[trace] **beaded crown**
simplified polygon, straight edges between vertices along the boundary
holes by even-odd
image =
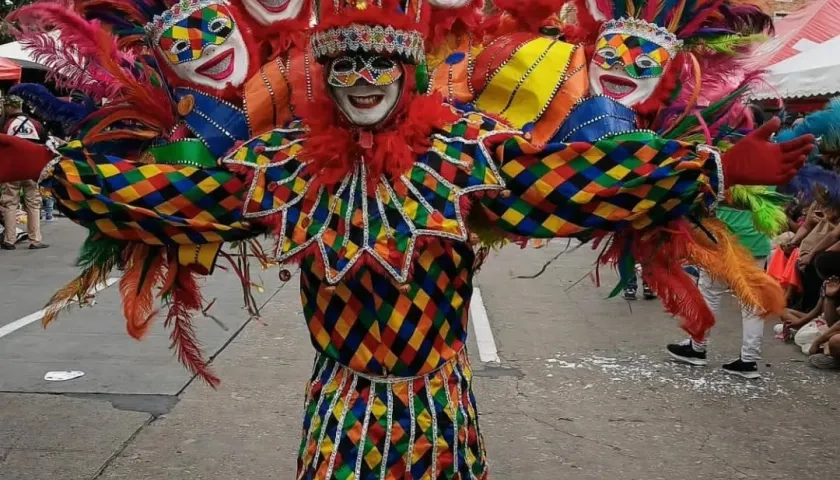
[[[425,19],[423,0],[326,0],[321,3],[318,20],[319,24],[310,38],[316,58],[321,61],[350,52],[364,52],[398,56],[405,61],[412,64],[419,64],[425,62],[425,37],[422,26]]]
[[[672,57],[679,51],[683,44],[682,40],[678,39],[676,35],[665,28],[647,21],[635,18],[621,18],[607,20],[601,28],[601,34],[604,35],[614,33],[631,35],[651,41],[663,47],[670,53]]]
[[[163,32],[180,21],[188,17],[193,13],[207,7],[215,5],[228,5],[227,0],[181,0],[159,15],[155,15],[152,20],[145,27],[146,35],[153,41],[157,41]]]
[[[711,49],[717,52],[737,53],[739,46],[749,43],[748,37],[772,31],[772,18],[753,0],[570,0],[574,3],[576,15],[585,23],[603,22],[601,33],[615,32],[632,34],[650,40],[670,49],[672,53],[682,50],[694,50],[700,47]]]

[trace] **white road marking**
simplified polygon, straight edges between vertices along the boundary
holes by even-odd
[[[479,288],[474,288],[470,308],[470,317],[476,337],[481,362],[490,363],[501,363],[485,306]]]
[[[5,336],[36,321],[41,320],[47,311],[43,309],[31,314],[5,325],[0,326],[0,338]],[[95,294],[109,287],[118,281],[120,279],[111,277],[107,279],[106,283],[98,286],[94,288],[91,294]]]

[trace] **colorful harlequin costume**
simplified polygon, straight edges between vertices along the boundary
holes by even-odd
[[[56,154],[10,137],[0,137],[0,149],[28,156],[34,165],[17,166],[0,162],[0,180],[35,177],[42,166],[41,181],[54,192],[62,212],[91,231],[80,260],[82,275],[52,298],[44,321],[48,321],[75,296],[82,297],[117,265],[126,270],[120,283],[129,333],[140,338],[157,312],[152,303],[156,293],[170,304],[166,320],[181,359],[194,371],[215,383],[202,360],[189,317],[203,307],[194,276],[212,271],[223,242],[245,240],[269,231],[277,237],[276,261],[300,263],[302,306],[317,357],[307,391],[297,479],[388,478],[484,479],[488,473],[465,345],[473,276],[481,259],[476,250],[483,239],[576,237],[606,241],[607,254],[647,259],[659,279],[681,260],[712,267],[739,255],[724,231],[707,221],[698,229],[684,219],[706,217],[723,194],[725,180],[765,182],[765,173],[789,179],[809,149],[798,141],[775,150],[757,175],[736,156],[726,158],[715,150],[638,129],[625,112],[600,96],[588,104],[613,109],[625,131],[603,130],[598,121],[559,125],[559,137],[540,145],[525,128],[483,111],[481,102],[462,110],[444,102],[445,95],[417,92],[428,80],[423,64],[428,50],[428,5],[418,0],[322,1],[311,39],[313,57],[322,65],[318,77],[302,75],[291,81],[296,117],[263,131],[249,129],[246,141],[235,141],[217,162],[212,154],[221,148],[190,116],[202,99],[175,96],[157,116],[127,124],[128,113],[173,89],[150,79],[151,64],[127,71],[115,62],[97,61],[97,68],[120,78],[117,100],[84,119],[95,124]],[[668,309],[689,317],[688,328],[700,335],[708,326],[708,319],[678,309],[696,305],[678,297],[698,295],[692,284],[662,289]],[[182,121],[200,143],[189,153],[165,126]],[[187,11],[150,25],[151,38],[204,7],[187,3]],[[720,275],[738,275],[761,284],[760,271],[742,269],[736,262]],[[740,293],[754,304],[767,304],[767,290],[753,289],[748,283]],[[146,139],[149,145],[131,145],[132,156],[122,152],[123,141]],[[585,101],[586,89],[570,93]],[[600,134],[579,127],[595,124]],[[567,61],[575,49],[563,47]],[[767,146],[753,138],[756,149]]]
[[[615,138],[641,128],[663,139],[673,139],[703,150],[711,146],[729,156],[750,155],[758,163],[765,150],[754,141],[768,138],[770,131],[755,132],[748,137],[750,123],[738,101],[757,74],[745,68],[742,60],[770,23],[769,17],[754,5],[719,0],[634,2],[539,0],[524,2],[501,0],[495,4],[506,11],[471,65],[470,90],[475,93],[474,108],[502,118],[531,135],[531,143],[550,145],[555,142],[589,141]],[[669,266],[662,254],[645,270],[646,281],[656,289],[670,312],[691,312],[684,326],[692,335],[714,322],[702,299],[685,292],[690,279],[680,273],[677,263],[687,260],[677,253]],[[781,309],[775,284],[750,266],[750,258],[730,250],[725,257],[728,265],[741,265],[732,271],[716,261],[705,267],[731,284],[750,304],[755,302],[745,282],[751,283],[755,290],[765,292],[761,308],[773,310]],[[756,211],[755,222],[767,232],[779,227],[780,203],[786,199],[759,187],[738,187],[728,188],[722,200]],[[644,247],[651,245],[650,239],[627,239],[627,231],[616,235],[601,259],[618,265],[623,281],[634,276],[633,264],[651,256]],[[713,219],[701,222],[707,230],[723,230]],[[562,23],[560,11],[575,19],[570,26]],[[778,184],[777,178],[767,177],[766,184]],[[564,37],[580,44],[565,43]],[[739,274],[750,270],[749,278]],[[737,142],[737,150],[727,152]]]

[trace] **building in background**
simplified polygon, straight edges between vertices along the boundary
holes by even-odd
[[[782,18],[789,14],[794,12],[809,4],[813,0],[767,0],[768,9],[776,19]]]

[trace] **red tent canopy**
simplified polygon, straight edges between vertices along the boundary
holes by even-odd
[[[11,80],[15,82],[20,81],[22,68],[16,63],[10,60],[4,58],[0,58],[0,80]]]
[[[840,0],[815,0],[804,8],[793,13],[776,22],[776,34],[774,39],[768,42],[766,46],[776,50],[765,65],[774,65],[801,52],[794,47],[803,40],[818,44],[826,42],[840,35]]]

